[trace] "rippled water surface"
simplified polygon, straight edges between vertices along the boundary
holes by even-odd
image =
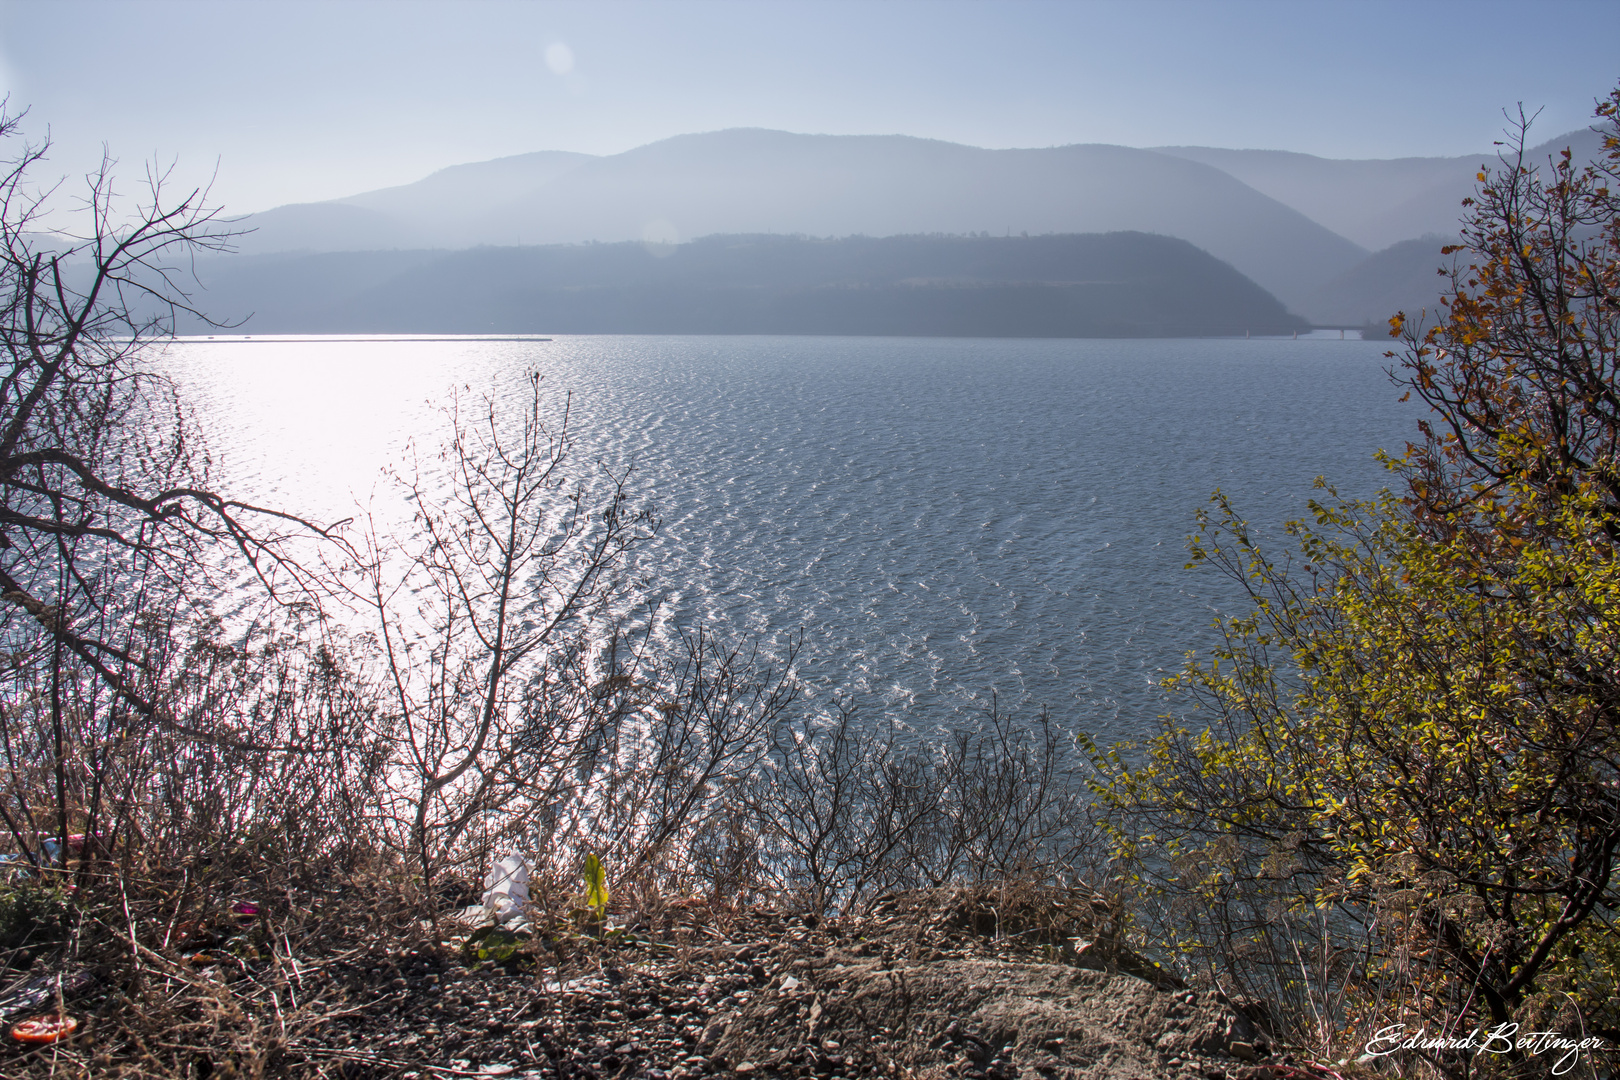
[[[1059,719],[1115,738],[1133,735],[1167,707],[1154,684],[1191,649],[1208,648],[1214,607],[1234,605],[1233,588],[1213,573],[1183,570],[1195,512],[1219,486],[1258,524],[1302,516],[1313,478],[1324,473],[1345,493],[1367,494],[1386,482],[1372,452],[1402,447],[1416,419],[1386,378],[1381,344],[1334,340],[1037,341],[937,339],[582,337],[550,340],[219,340],[175,345],[167,361],[204,417],[223,483],[270,503],[329,518],[350,516],[358,500],[385,519],[403,511],[399,492],[377,477],[414,440],[424,455],[437,447],[445,425],[439,409],[455,386],[515,401],[525,371],[539,370],[555,402],[570,394],[582,468],[597,460],[635,467],[632,486],[657,501],[663,532],[640,564],[672,612],[760,635],[806,629],[812,680],[861,692],[918,725],[946,724],[998,694],[1004,705],[1048,704]]]

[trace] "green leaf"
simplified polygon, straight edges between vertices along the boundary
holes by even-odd
[[[585,889],[586,906],[594,910],[598,919],[605,913],[609,900],[609,893],[604,866],[594,853],[587,856],[584,867],[583,878]]]

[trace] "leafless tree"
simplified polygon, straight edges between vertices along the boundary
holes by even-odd
[[[398,839],[428,886],[470,829],[487,829],[500,809],[501,829],[520,829],[528,820],[527,807],[548,807],[572,797],[571,778],[592,772],[615,718],[613,677],[635,678],[602,666],[622,643],[614,622],[626,556],[656,525],[650,509],[633,506],[623,474],[601,473],[601,486],[588,484],[565,469],[572,445],[567,406],[550,419],[537,373],[516,418],[488,395],[469,419],[458,402],[450,408],[451,439],[440,455],[441,471],[418,471],[402,481],[415,510],[415,538],[403,543],[372,530],[359,595],[375,615],[390,710],[398,726],[401,766],[390,816]]]
[[[176,313],[197,314],[187,290],[191,255],[225,249],[232,235],[201,189],[171,191],[169,174],[149,168],[138,198],[119,197],[109,158],[87,178],[78,199],[64,198],[62,186],[37,183],[49,144],[26,142],[14,117],[0,105],[0,145],[10,149],[0,166],[0,637],[6,657],[5,750],[15,769],[42,758],[52,761],[56,834],[67,834],[76,799],[69,764],[75,742],[97,759],[101,748],[130,741],[151,724],[182,732],[186,721],[163,705],[154,681],[193,602],[205,594],[221,551],[233,553],[273,588],[299,573],[282,546],[289,532],[311,528],[297,518],[226,498],[209,487],[207,463],[171,385],[150,364],[154,343],[170,335]],[[0,799],[0,818],[21,850],[36,858],[36,838],[49,833],[27,800]],[[35,745],[26,731],[43,731],[44,745]],[[89,794],[106,794],[93,780]]]

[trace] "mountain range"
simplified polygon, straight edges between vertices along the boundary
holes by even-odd
[[[976,238],[1124,232],[1149,233],[1185,240],[1239,271],[1296,313],[1318,324],[1354,324],[1388,317],[1388,303],[1433,306],[1441,238],[1452,233],[1477,171],[1495,156],[1338,160],[1277,151],[1184,147],[1137,149],[1103,144],[998,151],[905,136],[833,136],[736,129],[675,137],[607,157],[548,151],[447,168],[415,183],[325,202],[284,206],[244,218],[243,256],[392,252],[347,261],[375,272],[439,260],[428,252],[634,241],[666,246],[710,235],[832,237],[948,234]],[[258,280],[267,309],[290,310],[277,296],[300,287],[277,277],[292,265],[284,258],[232,268],[219,264],[234,297],[248,279]],[[1538,162],[1567,144],[1583,159],[1598,152],[1598,137],[1578,130],[1528,152]]]

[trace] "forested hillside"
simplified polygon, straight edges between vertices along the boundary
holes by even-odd
[[[1251,280],[1185,241],[1139,233],[1004,238],[927,236],[823,240],[778,236],[716,236],[676,245],[632,243],[489,248],[452,252],[368,252],[220,259],[202,268],[209,312],[253,333],[710,333],[1077,337],[1112,337],[1290,333],[1307,325]]]

